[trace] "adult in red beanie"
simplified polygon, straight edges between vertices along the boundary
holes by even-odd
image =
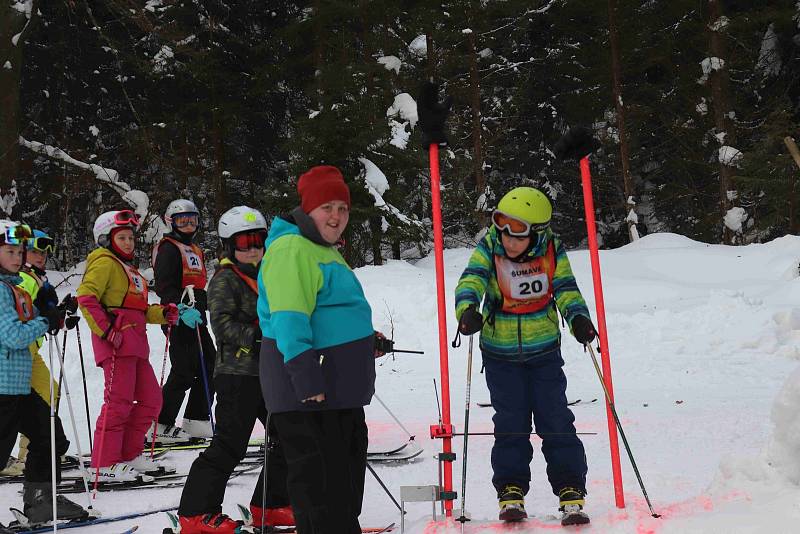
[[[372,312],[357,278],[336,248],[349,221],[350,193],[341,172],[334,166],[315,166],[300,176],[297,186],[301,204],[288,215],[276,217],[271,225],[258,278],[258,313],[262,336],[259,361],[262,392],[287,460],[289,495],[298,534],[359,534],[368,441],[364,410],[374,394],[375,373],[374,358],[382,354],[375,350],[376,333],[372,325]]]

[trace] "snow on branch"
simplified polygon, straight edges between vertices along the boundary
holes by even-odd
[[[39,154],[42,154],[50,158],[60,160],[73,166],[90,171],[95,174],[96,179],[107,184],[119,194],[124,197],[126,193],[131,191],[130,185],[119,179],[119,174],[116,170],[104,167],[94,164],[90,164],[74,159],[60,148],[34,141],[29,141],[21,136],[19,138],[19,144]]]
[[[19,40],[30,24],[33,11],[33,0],[16,0],[11,4],[11,8],[19,12],[24,14],[27,20],[24,26],[20,32],[12,36],[12,42],[13,46],[17,46]]]
[[[424,224],[415,218],[406,216],[395,207],[384,200],[382,196],[389,188],[388,180],[383,172],[370,160],[363,157],[357,158],[364,167],[365,171],[364,177],[365,187],[375,200],[374,205],[384,211],[393,215],[402,222],[409,225],[413,224],[421,227]]]
[[[149,212],[150,203],[148,194],[140,190],[132,189],[130,185],[120,179],[118,171],[98,165],[83,162],[72,157],[60,148],[34,141],[29,141],[20,136],[19,144],[37,153],[63,162],[79,168],[92,172],[97,180],[108,185],[112,189],[119,194],[122,200],[130,206],[143,219],[142,229],[145,242],[151,243],[160,239],[161,235],[169,230],[164,222],[158,215]]]

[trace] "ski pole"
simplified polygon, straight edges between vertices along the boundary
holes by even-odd
[[[51,472],[52,508],[52,520],[53,532],[57,532],[57,477],[56,458],[55,435],[55,399],[54,395],[55,391],[53,385],[52,378],[49,382],[50,410],[50,440]],[[49,362],[51,371],[54,365],[53,356],[53,334],[48,337],[49,349]]]
[[[372,466],[370,466],[367,460],[366,465],[367,469],[369,470],[379,484],[392,501],[397,508],[403,513],[402,507],[400,505],[396,500],[389,490],[377,474]]]
[[[99,464],[102,457],[104,443],[107,425],[107,418],[110,405],[111,395],[111,389],[113,385],[115,366],[116,351],[113,351],[111,358],[111,366],[109,380],[107,388],[105,388],[104,401],[101,426],[102,427],[100,439],[98,447],[98,457],[97,464],[95,471],[95,477],[93,491],[93,498],[96,498],[97,491],[99,483]]]
[[[56,415],[58,415],[60,410],[61,390],[61,382],[63,378],[64,373],[63,366],[59,372],[59,378],[56,384],[56,392],[55,396],[56,402]],[[61,353],[61,361],[65,358],[66,345],[67,335],[68,330],[64,329],[63,338],[62,344],[64,353]],[[56,345],[58,349],[57,339],[56,340]],[[51,371],[51,381],[52,379],[52,369]]]
[[[200,362],[200,370],[207,402],[209,418],[212,428],[212,434],[215,434],[215,424],[212,411],[212,407],[213,401],[211,397],[205,361],[201,335],[198,323],[195,327],[197,336]],[[186,295],[189,300],[188,305],[194,309],[196,302],[194,291],[194,285],[190,284],[185,287],[180,300],[181,303]]]
[[[596,372],[602,386],[605,397],[609,408],[612,414],[630,461],[652,517],[657,518],[661,517],[660,514],[655,513],[648,495],[624,432],[613,401],[607,388],[595,354],[590,342],[584,346],[588,347]]]
[[[271,412],[267,412],[265,423],[265,433],[264,450],[262,474],[261,513],[261,527],[263,530],[265,523],[266,506],[267,484],[268,463],[269,449],[269,443]]]
[[[163,359],[162,364],[162,368],[159,385],[160,390],[163,390],[163,385],[165,373],[165,368],[168,355],[172,325],[169,325],[166,335],[166,340]],[[158,423],[158,417],[157,415],[153,422],[153,430],[151,442],[151,458],[155,457],[154,456],[154,452],[156,437],[156,430]]]
[[[67,378],[64,372],[64,359],[62,356],[59,362],[61,369],[59,384],[63,384],[73,432],[76,442],[76,446],[80,460],[79,463],[81,478],[84,486],[87,503],[87,509],[91,511],[92,507],[87,478],[83,463],[83,452],[75,420],[75,416],[69,387]],[[58,343],[57,337],[53,336],[56,346],[57,352],[61,354]]]
[[[198,323],[195,328],[197,336],[200,364],[200,368],[205,394],[207,401],[209,418],[212,428],[212,434],[215,434],[215,424],[212,409],[212,400],[209,385],[204,354],[202,346],[202,340]]]
[[[76,324],[76,333],[80,360],[81,372],[82,376],[86,418],[89,444],[90,446],[90,452],[93,448],[92,433],[90,422],[90,417],[88,396],[84,360],[83,356],[80,332],[80,324]]]
[[[409,437],[409,441],[413,441],[415,439],[415,435],[412,435],[408,430],[399,420],[396,416],[380,398],[376,392],[373,396],[384,408],[394,420],[398,425]]]
[[[398,349],[394,349],[389,352],[396,353],[400,353],[419,354],[424,354],[424,351],[408,350]]]
[[[462,482],[461,505],[461,516],[456,520],[463,523],[469,520],[465,515],[466,479],[467,481],[467,459],[468,449],[469,427],[471,387],[473,348],[474,336],[470,334],[469,339],[467,365],[466,397],[465,404],[464,431],[464,438],[462,458]]]

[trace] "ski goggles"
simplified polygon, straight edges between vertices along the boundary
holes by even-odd
[[[28,240],[29,250],[36,250],[42,252],[50,253],[51,254],[55,252],[55,243],[53,238],[47,237],[35,237]]]
[[[499,231],[504,232],[515,237],[527,237],[533,232],[537,232],[545,229],[549,226],[549,222],[532,224],[504,213],[496,209],[492,215],[492,222]]]
[[[264,249],[267,233],[264,231],[258,231],[256,232],[250,232],[238,234],[233,237],[233,240],[236,250],[243,251],[247,251],[251,249]]]
[[[199,214],[195,213],[183,213],[174,215],[171,219],[173,225],[177,228],[181,228],[192,225],[195,226],[199,226]]]
[[[138,227],[140,224],[140,219],[138,215],[131,210],[121,210],[116,213],[114,217],[114,221],[115,225],[120,226],[131,226]]]
[[[21,224],[12,227],[8,227],[4,232],[2,241],[4,244],[17,245],[21,245],[33,237],[32,229],[27,225]]]

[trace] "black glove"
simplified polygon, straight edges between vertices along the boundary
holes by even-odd
[[[583,127],[573,127],[564,135],[561,138],[556,144],[553,151],[557,158],[562,160],[569,159],[581,159],[591,153],[598,147],[598,143],[594,138],[589,130]]]
[[[452,97],[448,96],[443,102],[439,102],[438,91],[438,85],[430,82],[424,82],[421,87],[417,100],[418,123],[422,133],[422,140],[423,146],[426,150],[431,144],[446,145],[447,141],[445,133],[445,123],[453,101]]]
[[[48,283],[45,283],[38,291],[34,304],[41,313],[56,307],[58,304],[58,297],[54,287]]]
[[[71,315],[76,313],[78,308],[78,303],[77,298],[73,297],[71,294],[67,294],[62,300],[58,307],[64,310]]]
[[[393,352],[394,348],[394,341],[384,337],[380,337],[376,335],[374,343],[374,350],[381,353],[386,354]]]
[[[590,319],[583,315],[578,315],[573,319],[571,324],[574,337],[582,344],[587,344],[592,342],[596,336],[596,330]]]
[[[75,315],[71,315],[71,316],[66,317],[64,322],[65,326],[68,330],[75,328],[80,320],[80,317]]]
[[[475,305],[470,305],[463,313],[459,322],[459,332],[465,335],[472,335],[481,331],[483,324],[483,317],[481,313],[477,311]]]
[[[41,313],[42,316],[48,320],[48,333],[55,334],[64,326],[65,316],[65,311],[55,307]]]

